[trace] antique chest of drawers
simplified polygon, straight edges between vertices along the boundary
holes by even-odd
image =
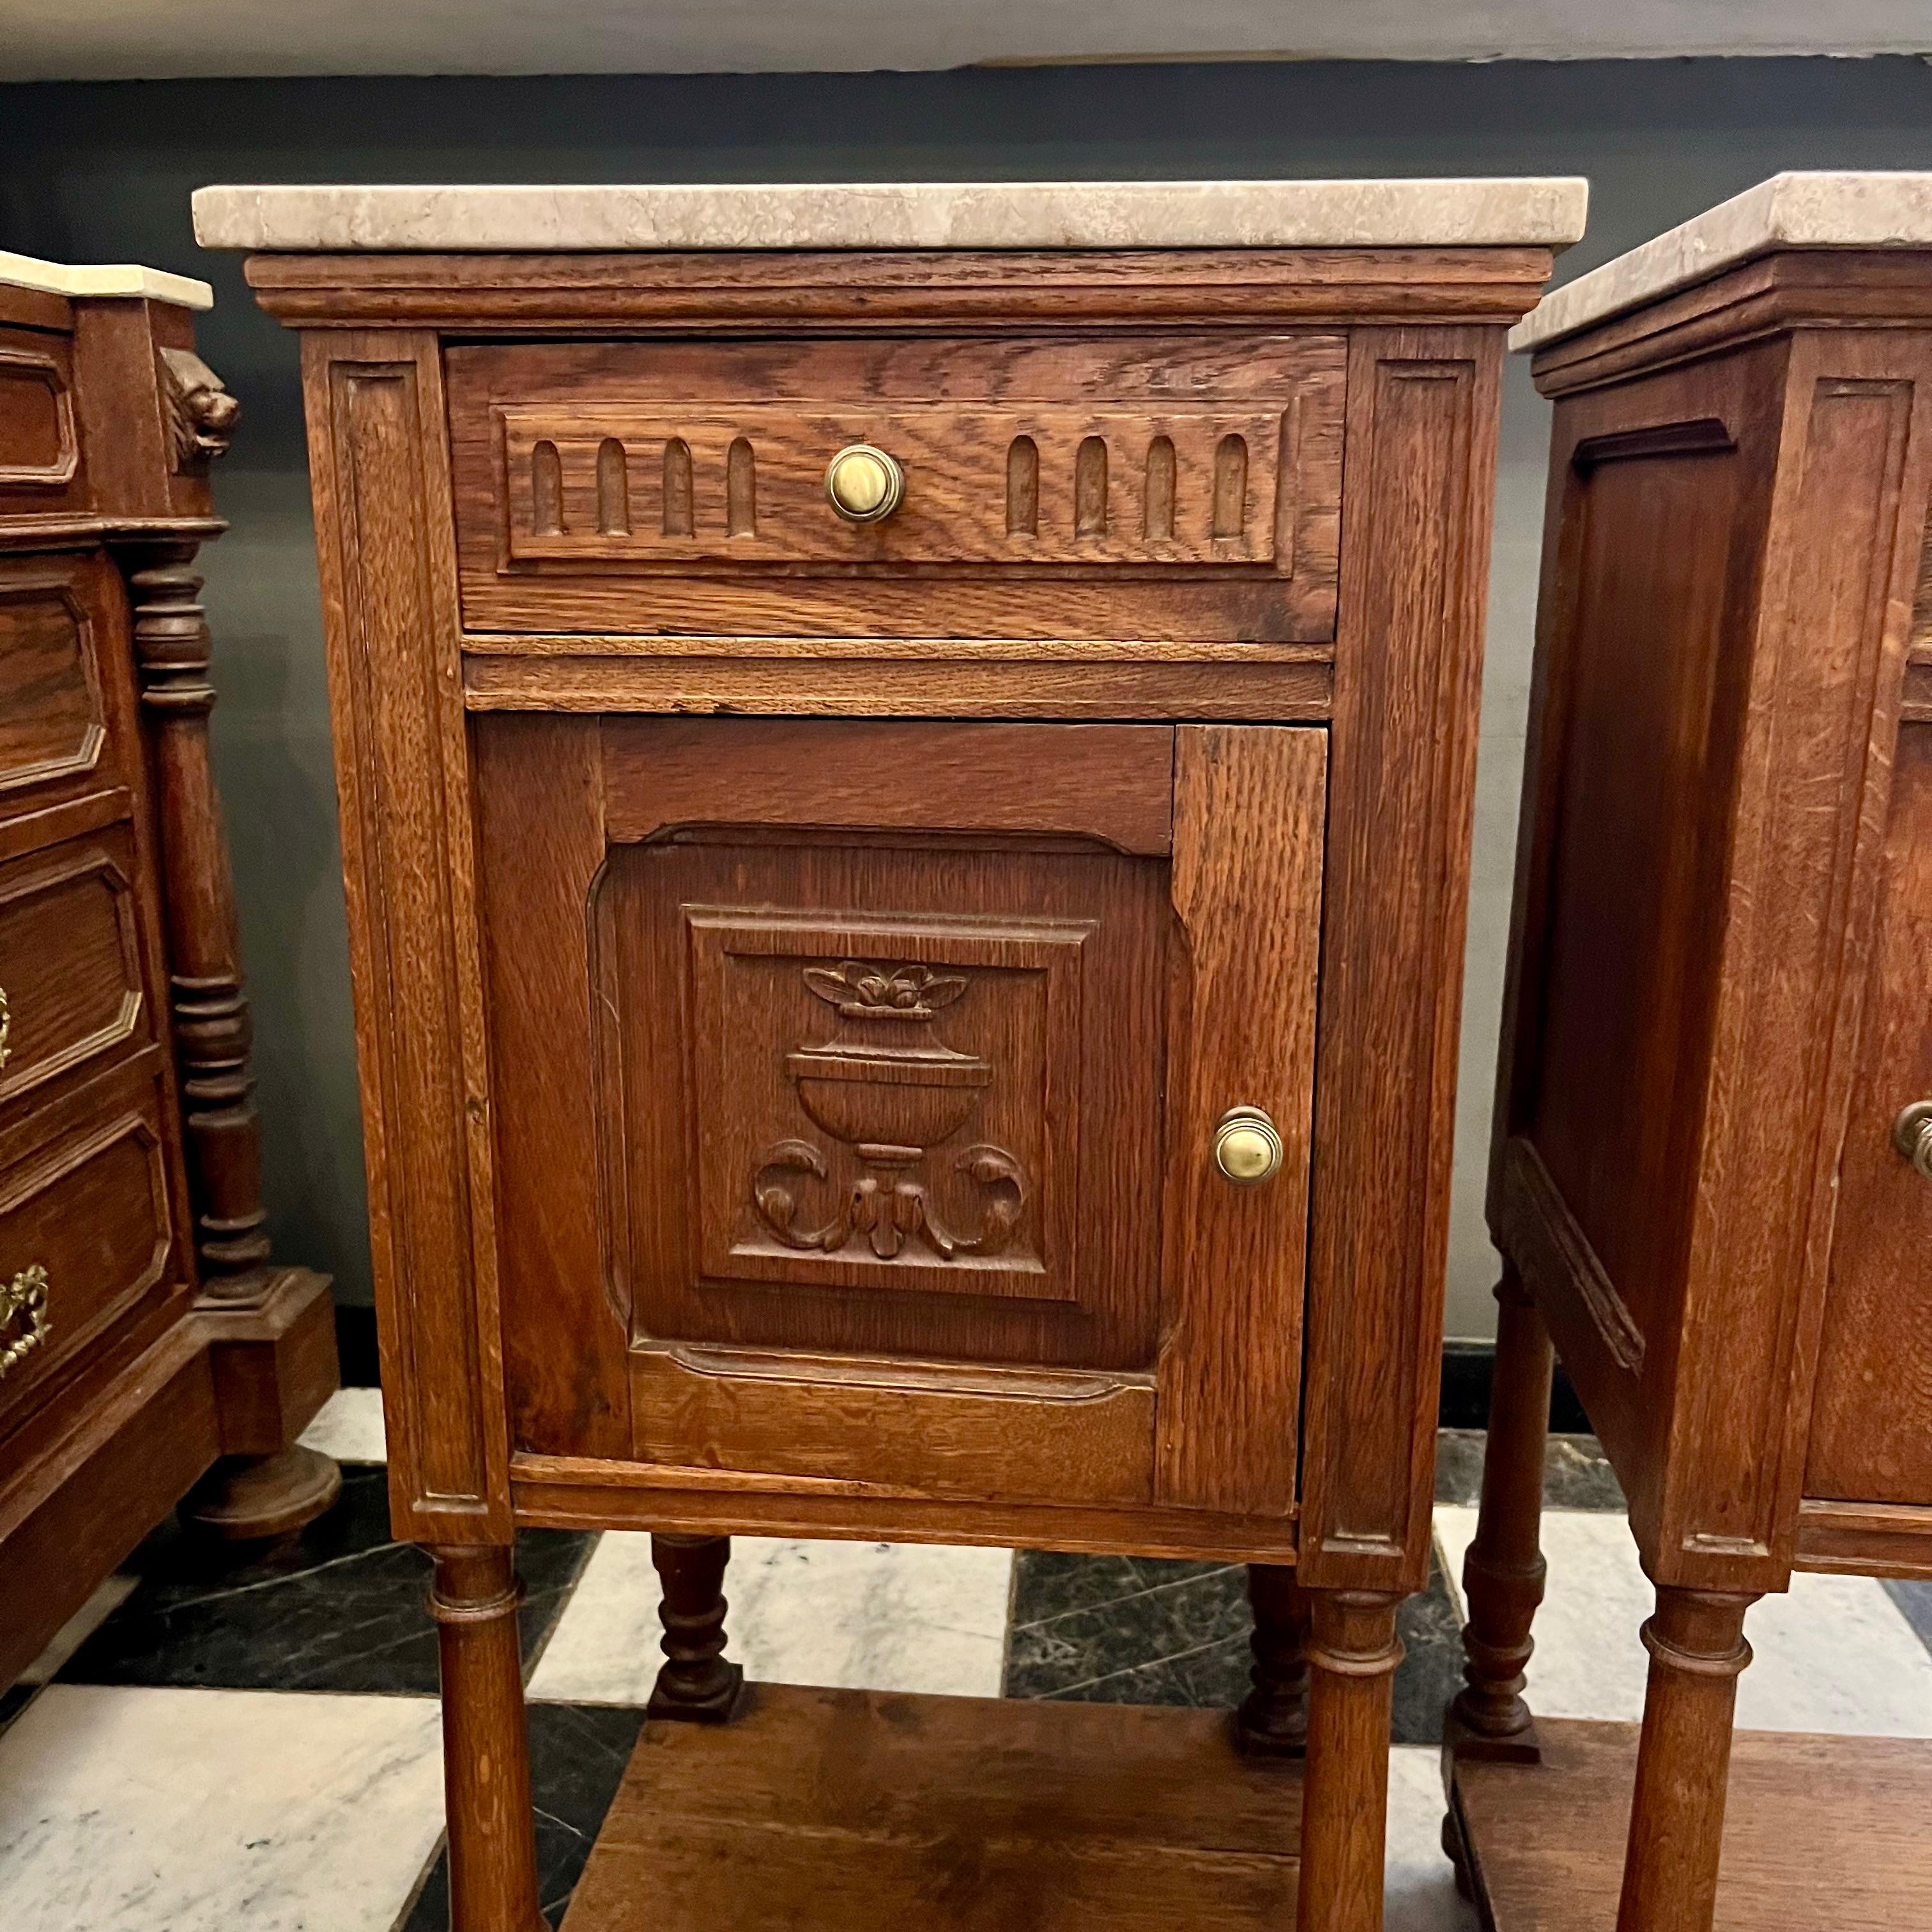
[[[1455,1779],[1457,1815],[1495,1925],[1706,1932],[1710,1925],[1877,1928],[1922,1922],[1932,1907],[1931,1745],[1757,1737],[1742,1751],[1719,1885],[1732,1712],[1748,1607],[1801,1570],[1932,1577],[1932,175],[1781,175],[1550,296],[1522,330],[1539,386],[1556,400],[1534,705],[1490,1207],[1505,1262],[1496,1403],[1480,1531],[1467,1560],[1469,1657]],[[1602,1726],[1532,1724],[1520,1694],[1541,1579],[1536,1520],[1552,1337],[1630,1498],[1631,1527],[1658,1598],[1642,1742]]]
[[[210,300],[205,284],[137,268],[77,268],[0,255],[0,1684],[8,1684],[126,1552],[214,1465],[190,1511],[226,1534],[276,1534],[316,1514],[340,1486],[333,1464],[291,1444],[335,1383],[332,1311],[324,1277],[271,1264],[260,1194],[247,1029],[227,866],[207,757],[208,639],[192,565],[200,542],[220,533],[209,502],[208,460],[226,448],[238,406],[194,352],[193,311]]]
[[[397,1528],[435,1550],[445,1648],[455,1922],[466,1932],[533,1932],[508,1550],[519,1524],[646,1527],[658,1533],[669,1657],[653,1712],[722,1720],[740,1706],[718,1594],[728,1532],[993,1543],[1253,1560],[1264,1624],[1249,1742],[1292,1750],[1312,1666],[1299,1907],[1304,1926],[1376,1922],[1394,1608],[1425,1577],[1470,790],[1502,339],[1581,222],[1581,184],[1418,182],[785,190],[208,190],[196,199],[203,242],[248,248],[259,298],[300,330],[338,745]],[[593,1860],[572,1924],[625,1924],[626,1850]],[[1190,1913],[1258,1923],[1221,1872]],[[718,1923],[712,1876],[677,1898],[678,1924]],[[1270,1849],[1294,1886],[1293,1768]]]

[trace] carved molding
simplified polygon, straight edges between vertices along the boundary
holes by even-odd
[[[177,472],[188,471],[226,453],[241,416],[241,404],[226,388],[220,378],[193,350],[164,347],[158,351],[158,370],[164,421],[170,440],[171,467]]]
[[[1017,1160],[1002,1150],[988,1145],[968,1148],[953,1163],[954,1172],[968,1174],[991,1190],[980,1229],[971,1237],[954,1233],[940,1222],[922,1184],[902,1173],[866,1172],[854,1183],[837,1216],[815,1229],[802,1232],[794,1225],[800,1204],[782,1174],[808,1174],[823,1181],[828,1171],[824,1155],[808,1142],[793,1139],[779,1142],[762,1156],[752,1176],[753,1200],[760,1220],[779,1240],[796,1249],[834,1252],[862,1237],[882,1261],[895,1258],[911,1236],[922,1236],[944,1260],[964,1253],[997,1255],[1008,1245],[1019,1224],[1028,1197],[1025,1181]]]

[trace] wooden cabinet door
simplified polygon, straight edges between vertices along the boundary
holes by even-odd
[[[490,718],[478,724],[507,1370],[518,1448],[868,1484],[952,1498],[1166,1503],[1269,1514],[1294,1507],[1326,736],[1289,728]],[[1257,1186],[1231,1182],[1216,1165],[1216,1124],[1238,1104],[1265,1109],[1283,1146],[1280,1171]]]
[[[1932,1100],[1932,725],[1909,724],[1900,731],[1859,1054],[1844,1151],[1805,1488],[1808,1496],[1847,1501],[1932,1505],[1932,1180],[1916,1170],[1894,1141],[1894,1123],[1911,1103]]]

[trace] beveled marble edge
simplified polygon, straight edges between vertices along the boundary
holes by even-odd
[[[70,297],[134,297],[160,301],[199,310],[212,308],[214,295],[209,284],[191,278],[136,265],[64,265],[0,250],[0,285],[37,290]]]
[[[1550,292],[1510,333],[1510,345],[1518,351],[1539,347],[1775,249],[1818,248],[1932,248],[1932,173],[1922,172],[1817,171],[1781,172]]]
[[[1569,245],[1583,232],[1588,184],[1580,177],[1454,179],[524,186],[208,186],[193,196],[196,236],[203,247],[264,250],[556,251],[668,250]]]

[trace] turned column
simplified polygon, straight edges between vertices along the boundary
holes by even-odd
[[[1307,1733],[1308,1667],[1304,1651],[1311,1619],[1308,1592],[1299,1587],[1292,1568],[1251,1564],[1247,1570],[1248,1592],[1252,1614],[1251,1689],[1235,1714],[1237,1744],[1245,1754],[1267,1758],[1300,1757],[1305,1750]]]
[[[1651,1659],[1617,1932],[1709,1932],[1713,1922],[1726,1801],[1737,1677],[1750,1661],[1751,1649],[1742,1636],[1743,1616],[1757,1596],[1660,1587],[1655,1611],[1641,1633]]]
[[[1304,1651],[1310,1672],[1297,1932],[1379,1932],[1383,1923],[1384,1866],[1393,1676],[1404,1654],[1394,1627],[1400,1596],[1380,1592],[1322,1591],[1310,1592],[1310,1628]]]
[[[134,653],[152,758],[169,955],[172,1018],[195,1189],[195,1244],[203,1294],[228,1304],[259,1300],[267,1289],[271,1249],[261,1195],[259,1124],[253,1102],[252,1028],[241,967],[233,884],[209,755],[208,722],[216,698],[209,675],[212,640],[197,594],[203,580],[193,568],[197,544],[170,540],[124,550],[132,604]]]
[[[198,594],[196,542],[171,538],[124,544],[119,551],[131,598],[134,654],[152,763],[169,963],[169,994],[194,1214],[194,1243],[202,1306],[220,1313],[260,1308],[278,1296],[322,1294],[326,1285],[309,1270],[273,1266],[261,1188],[259,1124],[253,1100],[252,1028],[241,967],[233,880],[209,754],[211,632]],[[295,1444],[274,1454],[224,1457],[183,1506],[186,1516],[219,1534],[244,1538],[286,1534],[320,1514],[340,1493],[340,1472],[330,1458]]]
[[[650,1718],[721,1724],[736,1715],[744,1690],[742,1667],[723,1658],[727,1642],[724,1626],[728,1606],[722,1586],[730,1554],[730,1538],[659,1532],[652,1537],[652,1558],[662,1583],[661,1647],[665,1657],[646,1709]]]
[[[539,1909],[518,1611],[524,1595],[508,1547],[430,1547],[435,1570],[427,1604],[438,1626],[448,1854],[450,1932],[548,1932]]]
[[[1523,1696],[1526,1666],[1533,1650],[1531,1624],[1544,1597],[1546,1568],[1538,1541],[1553,1356],[1545,1323],[1514,1268],[1507,1264],[1495,1293],[1499,1307],[1496,1354],[1477,1530],[1464,1558],[1463,1585],[1468,1618],[1462,1632],[1465,1686],[1452,1702],[1448,1741],[1454,1749],[1474,1755],[1533,1761],[1538,1754],[1532,1717]]]

